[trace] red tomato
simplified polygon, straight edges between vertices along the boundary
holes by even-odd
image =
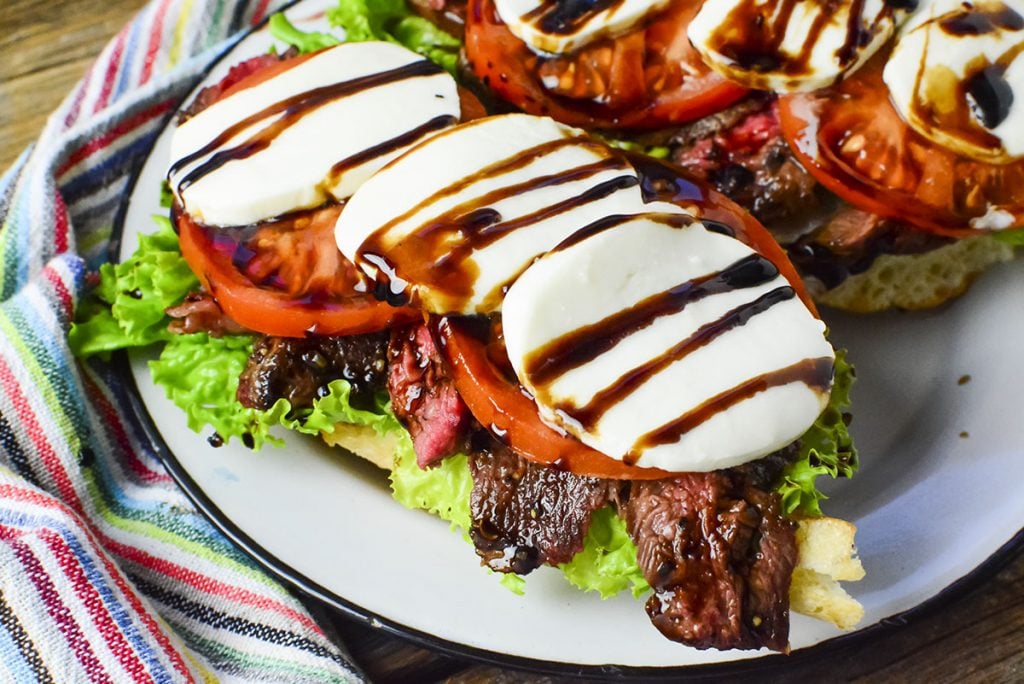
[[[604,128],[657,128],[701,118],[724,108],[744,96],[746,90],[711,71],[690,44],[685,30],[701,4],[692,0],[673,0],[669,7],[643,26],[621,36],[602,39],[567,55],[539,57],[509,31],[497,14],[493,0],[470,0],[467,12],[465,46],[473,71],[500,97],[528,113],[550,116],[566,124]]]
[[[376,300],[360,281],[354,266],[337,250],[333,226],[343,205],[333,205],[315,210],[302,212],[242,229],[214,229],[199,225],[178,211],[174,218],[180,235],[182,254],[202,283],[232,320],[251,330],[270,335],[300,337],[310,334],[343,335],[376,331],[422,316],[413,309],[394,307]],[[201,93],[201,108],[300,64],[315,53],[284,59],[258,57],[238,65],[219,83]],[[462,120],[487,116],[483,106],[470,91],[459,87]]]
[[[416,310],[396,308],[375,299],[361,282],[353,265],[338,252],[334,236],[334,224],[342,206],[334,205],[321,209],[298,213],[250,228],[222,229],[202,226],[177,210],[174,217],[179,233],[182,254],[203,285],[230,318],[245,327],[268,335],[298,337],[309,335],[347,335],[381,330],[397,322],[413,320],[421,316]]]
[[[448,364],[457,390],[475,418],[500,439],[508,444],[523,458],[544,465],[570,471],[576,474],[611,479],[659,479],[672,475],[662,470],[629,466],[592,449],[573,437],[559,433],[541,421],[534,401],[523,389],[511,374],[511,369],[503,370],[500,366],[508,364],[504,345],[494,339],[481,339],[468,320],[457,318],[441,318],[436,327],[441,351]],[[487,337],[493,337],[493,331],[486,331]]]
[[[439,346],[448,364],[455,386],[477,421],[527,459],[545,465],[568,470],[576,474],[613,479],[641,480],[668,477],[673,474],[661,470],[627,465],[587,446],[573,437],[556,431],[541,420],[533,399],[520,385],[510,365],[497,327],[484,329],[472,319],[449,317],[436,322]],[[723,195],[690,180],[677,168],[667,163],[639,155],[627,155],[640,174],[646,199],[674,202],[690,210],[706,221],[716,222],[775,264],[810,310],[818,314],[801,280],[782,249],[758,221]]]
[[[783,249],[760,222],[749,213],[724,195],[695,180],[690,179],[679,167],[667,162],[636,153],[624,153],[630,162],[638,171],[645,200],[649,202],[657,200],[672,202],[686,209],[703,220],[721,224],[737,239],[746,244],[773,263],[787,280],[810,311],[818,317],[816,307],[802,280]]]
[[[1001,165],[977,161],[958,154],[925,138],[907,125],[891,103],[882,75],[886,55],[880,55],[835,87],[814,92],[783,96],[780,100],[780,117],[783,133],[800,161],[825,187],[858,208],[932,232],[954,237],[981,233],[969,228],[969,220],[984,216],[993,207],[1012,215],[1015,226],[1024,223],[1024,161]]]

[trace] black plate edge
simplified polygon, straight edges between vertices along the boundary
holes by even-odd
[[[301,594],[316,600],[352,619],[423,647],[449,656],[546,675],[633,681],[702,681],[747,674],[780,674],[795,666],[821,660],[878,640],[909,625],[922,621],[991,579],[1024,549],[1024,526],[976,568],[913,608],[886,618],[874,624],[786,655],[774,654],[734,662],[684,666],[654,667],[611,665],[584,665],[540,660],[496,652],[450,641],[393,621],[346,600],[309,579],[266,550],[228,519],[205,494],[180,464],[160,434],[142,401],[126,351],[113,354],[112,364],[117,375],[127,388],[131,412],[142,428],[152,450],[158,456],[167,472],[201,513],[222,533],[273,576]],[[131,171],[124,196],[115,215],[108,251],[111,262],[118,261],[128,207],[148,155]],[[229,39],[222,52],[210,61],[208,70],[220,63],[237,44],[267,23],[270,14],[263,21]],[[292,0],[277,11],[283,11],[303,0]],[[196,93],[194,88],[184,100],[190,99]]]

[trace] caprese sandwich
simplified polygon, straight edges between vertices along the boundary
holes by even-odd
[[[169,163],[170,219],[129,261],[102,269],[98,300],[72,330],[72,343],[82,355],[161,341],[152,376],[216,446],[233,437],[257,448],[277,425],[316,435],[387,468],[398,501],[433,511],[467,530],[482,563],[513,584],[540,565],[558,566],[575,585],[607,595],[627,588],[644,597],[653,624],[669,638],[699,648],[788,649],[790,607],[851,628],[863,611],[836,583],[864,575],[853,553],[853,526],[821,515],[816,476],[851,476],[857,460],[846,426],[852,369],[831,345],[805,286],[782,250],[755,218],[720,194],[661,161],[614,147],[549,117],[520,113],[485,116],[479,102],[442,67],[393,41],[332,43],[319,37],[314,52],[275,54],[242,63],[186,106],[174,132]]]
[[[1019,93],[1024,86],[1024,5],[1017,0],[882,0],[826,2],[815,0],[695,0],[587,2],[531,0],[469,0],[465,15],[465,49],[469,67],[490,91],[517,108],[577,125],[607,129],[647,145],[655,145],[691,175],[706,180],[754,213],[785,246],[818,302],[858,311],[931,307],[958,294],[990,264],[1012,258],[1014,245],[1024,243],[1024,143]]]

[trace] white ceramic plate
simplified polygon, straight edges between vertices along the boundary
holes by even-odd
[[[152,382],[142,354],[131,358],[130,372],[138,389],[139,410],[172,473],[213,521],[280,578],[370,623],[449,651],[546,670],[681,675],[676,666],[730,663],[765,656],[764,652],[697,651],[665,640],[648,622],[641,602],[622,596],[607,601],[575,591],[555,569],[543,568],[528,576],[526,596],[513,595],[481,568],[472,547],[437,518],[402,507],[391,499],[384,474],[311,438],[287,435],[287,447],[254,453],[237,444],[216,449],[186,427],[183,415]],[[1024,261],[995,269],[953,306],[925,314],[867,317],[827,316],[836,344],[848,347],[857,369],[853,428],[863,465],[855,480],[836,483],[826,512],[855,522],[867,579],[849,587],[866,608],[863,626],[890,623],[972,574],[977,577],[1021,544],[1024,504],[1019,484],[1024,478],[1024,423],[1019,416],[1019,392],[1024,383],[1019,341],[1024,338]],[[163,132],[145,163],[123,214],[121,256],[134,251],[139,233],[152,231],[151,214],[160,213],[158,190],[167,165],[169,133]],[[828,624],[795,614],[790,638],[796,652],[841,636]],[[232,64],[269,49],[270,37],[263,28],[245,38],[213,68],[206,82],[218,81]],[[296,24],[322,28],[320,13],[330,0],[306,0],[288,10]],[[785,660],[777,656],[757,667]]]

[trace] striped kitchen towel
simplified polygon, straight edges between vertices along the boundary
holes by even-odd
[[[98,360],[79,365],[69,352],[65,335],[89,274],[106,254],[114,215],[127,190],[129,176],[183,96],[232,35],[259,21],[282,3],[275,0],[154,0],[106,46],[93,67],[49,120],[38,142],[0,180],[0,561],[0,681],[105,682],[253,681],[287,682],[358,681],[362,677],[296,598],[267,576],[204,519],[169,479],[133,419],[121,409],[128,399],[111,368]]]

